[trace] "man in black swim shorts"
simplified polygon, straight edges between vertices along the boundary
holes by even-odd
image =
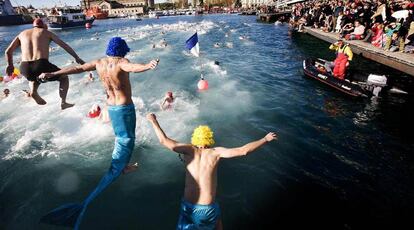
[[[12,42],[6,50],[5,54],[8,65],[6,69],[6,74],[11,75],[14,69],[13,62],[13,51],[20,46],[22,52],[21,56],[22,62],[21,61],[20,72],[29,80],[30,92],[27,94],[34,99],[38,105],[42,105],[47,104],[45,100],[39,96],[37,89],[42,82],[38,78],[39,75],[44,72],[54,72],[60,70],[59,68],[48,61],[49,57],[49,45],[52,40],[54,42],[74,57],[77,63],[82,64],[84,63],[70,46],[68,45],[53,33],[47,30],[41,19],[35,19],[33,23],[34,28],[25,30],[18,35]],[[61,108],[62,110],[73,106],[75,104],[66,103],[66,98],[69,87],[69,81],[67,76],[58,76],[60,77],[49,78],[48,81],[59,81],[59,93],[61,100]]]

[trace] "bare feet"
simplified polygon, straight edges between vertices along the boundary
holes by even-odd
[[[136,162],[133,164],[129,164],[123,169],[122,173],[125,174],[135,171],[136,171],[138,167],[138,163]]]
[[[61,109],[63,110],[74,106],[76,104],[65,103],[61,103]]]
[[[41,105],[45,105],[47,102],[37,94],[32,94],[26,90],[23,90],[23,93],[24,91],[27,97],[32,97],[35,101],[37,104]]]

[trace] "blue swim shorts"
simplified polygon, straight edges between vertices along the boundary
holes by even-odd
[[[216,226],[217,220],[219,219],[221,211],[218,203],[214,203],[209,205],[205,205],[193,204],[182,199],[179,219],[177,227],[177,230],[214,230]]]

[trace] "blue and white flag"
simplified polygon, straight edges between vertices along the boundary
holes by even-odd
[[[197,32],[189,38],[186,42],[186,48],[189,49],[191,53],[197,57],[199,57],[199,46]]]

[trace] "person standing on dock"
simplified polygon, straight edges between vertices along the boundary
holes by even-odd
[[[194,129],[191,140],[191,144],[180,143],[168,137],[160,126],[155,115],[151,113],[146,116],[151,123],[155,131],[157,138],[162,145],[170,150],[183,155],[183,159],[186,169],[184,196],[181,202],[181,206],[177,230],[194,229],[213,229],[222,230],[222,223],[220,217],[220,208],[215,199],[217,186],[217,172],[218,164],[222,158],[232,158],[244,156],[254,151],[265,144],[277,139],[277,134],[271,132],[262,138],[239,147],[235,148],[212,147],[215,143],[211,129],[207,126],[200,126]]]
[[[80,64],[85,63],[70,46],[63,41],[55,34],[47,30],[45,25],[41,19],[35,19],[33,23],[33,28],[22,31],[12,42],[6,50],[5,55],[8,64],[6,70],[7,75],[12,75],[14,69],[13,60],[13,53],[20,45],[22,54],[21,55],[22,62],[20,66],[20,70],[23,76],[25,76],[29,82],[30,92],[27,94],[34,99],[37,104],[42,105],[46,104],[46,101],[40,97],[37,91],[41,82],[37,77],[44,72],[51,72],[59,70],[59,68],[49,62],[49,46],[51,41],[54,42],[74,57],[76,62]],[[62,110],[73,106],[75,104],[66,103],[66,98],[69,87],[69,80],[67,76],[62,75],[57,77],[48,79],[50,81],[59,81],[59,93],[61,100],[61,108]]]
[[[328,71],[333,73],[334,77],[336,77],[343,80],[345,77],[346,70],[349,65],[349,62],[352,61],[353,57],[353,53],[349,45],[344,43],[343,40],[339,40],[335,43],[330,45],[329,49],[335,51],[336,53],[336,59],[332,62],[327,62],[326,66],[325,67]],[[333,72],[332,70],[333,67]]]
[[[342,16],[340,17],[342,18],[343,13],[344,9],[343,2],[341,1],[339,1],[337,6],[334,8],[333,17],[333,29],[335,29],[337,25],[338,21],[337,22],[338,17]],[[339,25],[340,27],[340,22]]]
[[[124,39],[118,37],[113,37],[109,42],[106,52],[107,57],[92,61],[79,66],[69,67],[53,73],[44,73],[38,78],[43,79],[54,78],[61,75],[73,74],[96,70],[102,82],[107,94],[108,111],[116,139],[110,167],[97,186],[82,203],[75,203],[64,205],[52,211],[41,218],[41,222],[50,224],[67,226],[79,229],[82,218],[88,205],[115,180],[121,175],[136,170],[138,164],[128,164],[130,160],[135,144],[136,113],[132,97],[131,84],[129,78],[129,73],[135,73],[142,72],[153,69],[157,66],[159,60],[153,60],[146,64],[131,63],[128,59],[124,58],[130,50]]]

